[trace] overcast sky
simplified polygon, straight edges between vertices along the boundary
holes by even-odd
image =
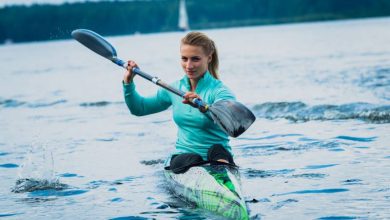
[[[30,5],[35,3],[39,3],[41,4],[45,3],[46,4],[60,4],[66,2],[72,3],[73,2],[82,2],[87,0],[84,0],[0,0],[0,7],[2,7],[6,5],[13,5],[17,4],[19,5],[23,4],[26,5]],[[89,1],[103,1],[101,0],[88,0]]]

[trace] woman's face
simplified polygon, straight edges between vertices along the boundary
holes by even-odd
[[[189,79],[192,79],[197,80],[201,78],[208,69],[208,65],[211,60],[211,55],[206,55],[202,47],[198,46],[194,46],[186,44],[182,44],[180,49],[181,57],[181,63],[182,67]]]

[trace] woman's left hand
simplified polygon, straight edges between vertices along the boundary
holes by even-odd
[[[200,96],[197,94],[193,92],[186,92],[184,96],[183,95],[184,100],[182,101],[184,104],[188,104],[192,106],[193,107],[198,108],[202,113],[206,112],[206,109],[202,106],[198,106],[192,102],[194,99],[198,99],[201,100]]]

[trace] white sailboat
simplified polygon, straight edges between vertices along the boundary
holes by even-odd
[[[191,28],[189,28],[188,17],[186,8],[186,4],[185,0],[180,0],[179,13],[179,21],[178,26],[181,31],[187,31]]]

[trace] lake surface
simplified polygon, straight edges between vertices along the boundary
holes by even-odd
[[[244,194],[253,219],[390,219],[390,18],[375,19],[354,20],[211,30],[203,31],[216,41],[220,54],[221,78],[233,91],[239,100],[253,110],[257,118],[255,124],[243,135],[231,141],[236,161],[240,166]],[[169,110],[158,114],[142,117],[131,116],[124,102],[121,84],[123,70],[91,52],[73,40],[0,46],[0,217],[7,219],[216,219],[219,218],[182,203],[167,191],[162,172],[164,160],[173,149],[176,136],[176,129]],[[184,33],[170,33],[108,37],[122,59],[135,59],[143,70],[168,82],[172,82],[182,77],[179,52],[179,41]],[[138,91],[145,95],[153,94],[157,87],[137,76],[136,81]]]

